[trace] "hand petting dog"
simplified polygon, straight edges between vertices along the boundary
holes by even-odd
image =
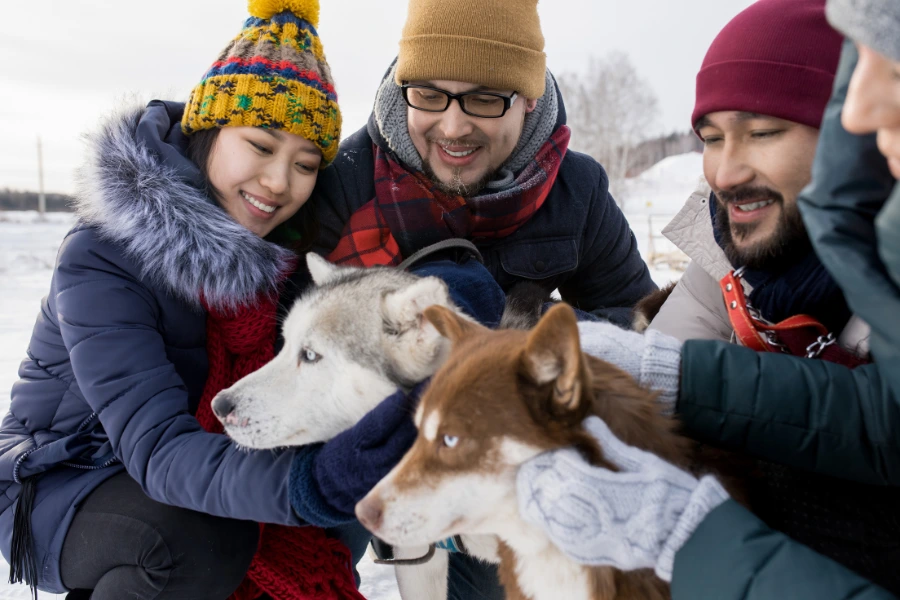
[[[310,445],[294,460],[289,481],[291,505],[299,517],[312,524],[323,527],[331,527],[356,520],[354,509],[356,504],[394,467],[413,444],[418,432],[412,418],[417,402],[429,381],[420,383],[408,394],[401,390],[388,397],[352,427],[325,443]]]
[[[567,448],[541,454],[519,468],[517,479],[517,491],[520,513],[525,520],[540,527],[557,547],[572,559],[582,564],[614,567],[624,571],[651,567],[662,580],[671,581],[675,554],[687,541],[708,513],[728,499],[728,494],[713,476],[705,476],[699,480],[653,454],[625,444],[614,435],[604,421],[593,415],[584,421],[584,427],[598,440],[606,459],[620,468],[618,472],[592,466],[574,449]]]

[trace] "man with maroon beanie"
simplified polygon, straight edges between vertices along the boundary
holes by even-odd
[[[776,323],[800,313],[813,316],[848,347],[856,348],[865,331],[852,318],[842,293],[813,252],[795,201],[800,191],[810,180],[819,127],[830,94],[841,50],[841,36],[826,23],[823,0],[760,0],[736,16],[713,41],[696,79],[696,103],[690,123],[704,143],[703,166],[705,179],[663,233],[693,261],[649,327],[681,339],[716,339],[734,342],[735,333],[719,282],[733,269],[743,268],[742,282],[749,302],[764,319]]]
[[[649,327],[679,339],[712,339],[750,345],[741,318],[723,292],[723,278],[737,268],[751,313],[772,324],[807,314],[822,324],[846,353],[835,362],[864,360],[868,350],[869,326],[852,315],[842,291],[813,250],[797,205],[797,196],[810,181],[821,121],[831,95],[843,39],[826,21],[824,0],[760,0],[736,16],[713,41],[697,77],[692,126],[704,143],[703,164],[705,181],[663,233],[693,259],[687,270]],[[761,459],[754,464],[758,475],[749,488],[752,510],[772,527],[884,585],[892,576],[880,548],[866,532],[878,528],[879,516],[889,498],[879,489],[865,489]],[[786,352],[806,357],[807,340]],[[790,346],[784,333],[770,340]],[[795,399],[786,397],[773,400],[789,404]],[[766,373],[774,381],[785,374]],[[780,444],[775,435],[769,444]]]
[[[584,422],[617,470],[593,466],[569,449],[542,454],[523,465],[516,474],[520,512],[526,521],[541,528],[558,548],[578,563],[630,569],[649,568],[670,584],[673,599],[760,600],[774,598],[810,600],[888,599],[900,588],[897,567],[900,493],[882,477],[894,446],[878,436],[887,411],[879,403],[881,382],[869,364],[854,368],[831,360],[835,353],[860,359],[830,341],[826,351],[811,344],[812,356],[731,345],[734,329],[722,294],[743,287],[761,319],[777,321],[806,312],[846,339],[851,318],[840,291],[812,251],[795,204],[799,192],[810,179],[819,127],[835,76],[842,40],[826,24],[823,0],[760,0],[730,22],[712,44],[697,79],[697,102],[691,124],[705,143],[704,172],[709,185],[695,193],[667,231],[695,260],[644,335],[605,323],[580,323],[579,334],[583,351],[615,364],[658,393],[662,409],[675,415],[686,435],[748,458],[742,475],[751,512],[733,500],[712,476],[698,478],[622,442],[595,416]],[[742,266],[743,279],[719,286],[721,278]]]

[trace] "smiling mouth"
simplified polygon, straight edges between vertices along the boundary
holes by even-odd
[[[261,202],[254,197],[247,193],[243,191],[239,192],[243,198],[250,204],[256,208],[268,214],[273,214],[278,207],[265,204]]]
[[[734,204],[736,209],[745,212],[751,212],[773,204],[775,201],[773,198],[768,200],[741,204]]]
[[[441,149],[450,156],[456,158],[463,158],[472,154],[478,150],[478,147],[469,148],[464,150],[451,150],[449,147],[441,146]]]

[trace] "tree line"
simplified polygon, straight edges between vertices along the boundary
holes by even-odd
[[[39,200],[39,195],[37,192],[6,189],[0,189],[0,211],[14,211],[38,210]],[[46,210],[49,212],[72,212],[72,204],[73,197],[64,194],[52,193],[45,194],[46,204]]]
[[[692,131],[682,132],[656,137],[651,137],[659,115],[657,98],[651,87],[639,75],[627,55],[620,52],[614,52],[601,58],[591,57],[586,73],[562,73],[557,80],[566,105],[569,126],[572,130],[571,147],[591,156],[603,165],[609,178],[611,192],[623,210],[627,201],[626,178],[636,176],[666,157],[693,151],[702,151],[702,144]]]

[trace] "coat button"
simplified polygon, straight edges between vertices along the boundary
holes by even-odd
[[[547,266],[545,262],[541,260],[539,260],[534,263],[534,267],[536,271],[540,273],[544,272],[547,268]]]

